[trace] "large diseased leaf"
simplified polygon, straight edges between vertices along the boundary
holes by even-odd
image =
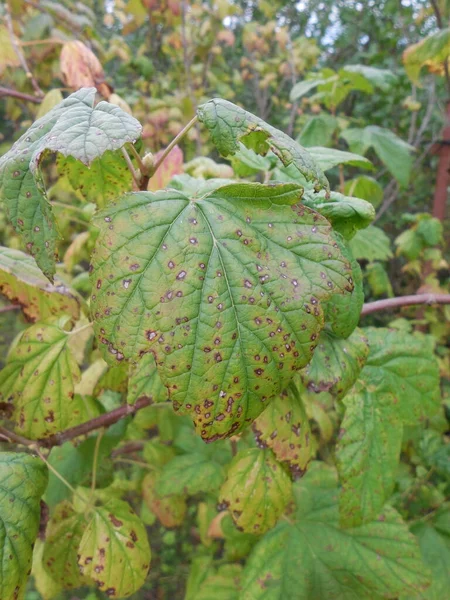
[[[300,373],[303,383],[309,390],[317,393],[324,392],[330,392],[338,399],[343,397],[355,382],[366,361],[369,351],[368,341],[361,330],[357,329],[346,339],[338,338],[332,333],[325,330],[321,333],[318,346],[311,361]]]
[[[11,350],[6,365],[0,373],[0,400],[13,405],[13,417],[16,423],[16,431],[32,439],[48,436],[76,423],[74,387],[80,376],[79,368],[68,346],[69,335],[62,327],[61,321],[36,324],[24,331],[18,342]]]
[[[370,391],[362,386],[356,386],[356,391],[352,392],[343,399],[347,409],[341,425],[340,439],[337,450],[337,459],[340,478],[343,487],[340,500],[340,510],[341,522],[346,526],[356,526],[375,519],[392,493],[399,463],[403,426],[395,417],[395,397],[391,394],[383,394]]]
[[[402,593],[419,594],[428,585],[427,572],[421,560],[417,542],[397,513],[388,507],[378,519],[361,527],[344,530],[339,528],[336,479],[323,468],[321,473],[313,469],[294,485],[297,508],[297,518],[281,522],[261,539],[252,552],[244,570],[240,600],[306,600],[331,598],[335,600],[373,600],[377,598],[396,598]]]
[[[395,416],[406,425],[417,425],[419,421],[427,419],[434,415],[439,409],[440,404],[439,375],[438,364],[433,352],[433,344],[429,337],[411,335],[395,330],[380,328],[366,328],[362,330],[368,339],[370,350],[368,359],[360,377],[364,385],[369,386],[378,393],[391,393],[395,399]]]
[[[63,283],[58,280],[52,285],[43,275],[33,258],[18,250],[0,247],[0,292],[6,296],[14,303],[20,304],[26,317],[32,321],[43,320],[59,314],[67,314],[78,320],[80,313],[80,299],[75,292],[66,287]]]
[[[220,153],[224,156],[233,155],[239,150],[239,141],[247,147],[264,156],[271,150],[286,167],[292,164],[307,180],[314,182],[316,191],[323,189],[329,190],[328,181],[307,150],[281,131],[274,128],[261,119],[228,101],[220,99],[214,99],[197,108],[198,119],[209,129],[213,141]]]
[[[116,150],[126,143],[135,141],[140,136],[141,126],[135,119],[116,106],[102,101],[94,107],[96,88],[84,88],[70,96],[34,123],[29,129],[0,160],[0,199],[4,202],[7,214],[16,231],[21,234],[26,247],[46,276],[51,280],[55,272],[55,251],[58,234],[54,217],[46,193],[39,165],[45,151],[58,152],[66,156],[70,156],[88,165],[108,150]]]
[[[291,386],[287,390],[272,400],[269,405],[253,423],[253,428],[259,447],[270,447],[278,460],[288,465],[294,478],[301,476],[306,470],[312,454],[312,441],[309,421],[302,401],[296,389]]]
[[[293,184],[269,186],[257,184],[234,184],[222,187],[199,199],[191,200],[183,194],[170,190],[154,194],[146,192],[130,194],[99,214],[96,221],[100,229],[92,265],[93,294],[91,306],[97,334],[107,360],[114,362],[127,358],[136,360],[146,352],[153,352],[163,382],[168,388],[176,410],[192,416],[203,438],[209,440],[229,435],[257,416],[263,409],[267,400],[281,392],[298,369],[309,362],[323,323],[321,303],[333,293],[352,291],[350,265],[342,255],[328,221],[311,209],[297,204],[302,189]]]
[[[251,448],[238,453],[230,465],[227,478],[220,491],[219,500],[221,505],[228,509],[238,529],[247,533],[258,534],[264,533],[275,525],[291,498],[291,482],[289,477],[275,458],[271,450],[262,450]]]
[[[40,500],[47,484],[47,469],[40,459],[27,454],[3,452],[0,457],[0,598],[7,600],[23,600],[28,573],[31,567],[33,545],[38,533],[40,518]]]
[[[76,513],[69,501],[65,500],[57,506],[46,528],[46,536],[42,559],[44,568],[54,581],[60,584],[65,589],[71,589],[76,588],[89,581],[82,577],[77,562],[78,550],[86,523],[84,514]]]
[[[78,561],[82,574],[90,577],[107,596],[113,598],[120,598],[128,596],[137,591],[143,584],[146,578],[150,563],[151,554],[145,526],[126,502],[113,498],[107,505],[94,508],[92,515],[85,529],[79,546]]]

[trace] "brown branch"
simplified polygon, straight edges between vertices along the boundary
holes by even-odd
[[[31,440],[0,426],[0,439],[26,446],[31,449],[45,448],[49,449],[81,436],[86,435],[97,429],[106,428],[127,417],[135,414],[152,403],[151,399],[147,397],[140,397],[134,405],[126,404],[83,423],[47,437],[36,440]],[[404,306],[423,305],[450,304],[450,294],[419,294],[407,296],[385,299],[364,304],[361,314],[363,316],[376,312]],[[119,448],[114,451],[114,455],[137,451],[142,448],[142,442],[131,442],[121,449]],[[163,406],[162,403],[156,406]]]
[[[0,86],[0,97],[5,97],[7,96],[16,98],[30,102],[38,104],[42,102],[42,98],[38,98],[38,97],[23,93],[6,87]]]
[[[420,294],[384,299],[364,304],[361,314],[363,316],[376,312],[404,306],[419,305],[426,304],[424,305],[450,304],[450,294]]]
[[[14,442],[20,445],[28,446],[32,446],[35,442],[10,431],[4,427],[0,426],[0,439],[10,443]]]
[[[143,397],[138,399],[134,405],[126,404],[83,423],[52,435],[46,438],[36,440],[32,440],[25,438],[0,426],[0,437],[13,442],[30,447],[34,447],[51,448],[55,446],[59,446],[66,442],[87,434],[95,430],[108,427],[123,419],[136,413],[140,410],[150,405],[152,401],[149,397]]]

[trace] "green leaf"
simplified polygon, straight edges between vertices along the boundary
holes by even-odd
[[[58,89],[51,90],[44,96],[36,114],[36,119],[39,119],[44,116],[60,103],[63,101],[63,97],[61,91]]]
[[[391,495],[394,487],[400,456],[403,426],[396,417],[395,400],[394,395],[372,391],[364,386],[358,386],[344,398],[346,410],[341,426],[340,438],[337,448],[337,461],[340,478],[343,487],[340,500],[340,514],[342,524],[346,526],[356,526],[370,521],[376,518]]]
[[[53,285],[43,275],[33,258],[20,251],[9,248],[0,247],[0,292],[13,302],[21,305],[24,313],[30,321],[44,320],[55,315],[68,314],[76,320],[79,319],[81,299],[77,293],[65,286],[63,282],[57,279]]]
[[[145,526],[133,511],[128,503],[117,499],[112,499],[104,506],[94,508],[90,519],[84,531],[79,548],[78,564],[83,574],[93,579],[99,589],[111,598],[119,598],[129,596],[135,592],[144,584],[150,564],[151,554]]]
[[[288,390],[272,400],[269,405],[253,423],[253,429],[259,447],[269,447],[274,453],[278,461],[287,464],[294,478],[301,476],[305,472],[312,455],[311,438],[311,432],[309,422],[304,405],[297,390],[291,385]]]
[[[376,208],[382,203],[384,193],[382,187],[378,182],[378,181],[371,177],[366,175],[362,175],[345,182],[345,195],[361,198],[371,203]]]
[[[228,509],[238,529],[243,532],[261,535],[275,526],[291,497],[291,482],[287,474],[275,458],[271,450],[263,450],[253,448],[238,452],[230,465],[227,478],[220,491],[219,498],[220,504]]]
[[[293,102],[299,99],[313,89],[325,82],[325,80],[321,79],[313,79],[309,80],[304,80],[299,82],[295,84],[290,93],[290,101]]]
[[[389,237],[385,234],[383,230],[375,226],[370,225],[365,231],[358,231],[355,235],[349,242],[349,246],[355,259],[373,261],[375,260],[386,261],[393,256],[391,249],[391,245]]]
[[[40,518],[40,499],[47,485],[47,469],[44,463],[38,458],[28,454],[21,453],[1,452],[0,458],[0,599],[23,600],[28,573],[31,568],[33,546],[38,533]]]
[[[165,496],[185,494],[194,495],[201,492],[211,492],[217,490],[223,482],[224,476],[223,468],[216,462],[211,460],[207,455],[197,452],[176,457],[166,464],[162,469],[155,488],[159,495]]]
[[[449,568],[450,560],[450,538],[444,535],[435,528],[433,523],[424,523],[415,524],[412,528],[412,533],[417,536],[424,563],[431,571],[431,586],[419,597],[424,600],[441,600],[446,597],[450,588],[450,572]],[[400,600],[415,600],[417,596],[402,596]]]
[[[132,178],[131,173],[122,155],[112,151],[106,151],[103,155],[93,160],[91,164],[88,166],[71,156],[64,156],[60,155],[58,158],[58,167],[60,174],[67,176],[73,188],[80,191],[87,201],[97,204],[98,207],[104,207],[113,199],[132,188]]]
[[[195,595],[195,600],[210,600],[214,598],[217,600],[235,600],[238,596],[241,574],[242,576],[242,566],[238,564],[226,564],[219,567],[215,573],[209,574],[201,584]]]
[[[142,485],[142,491],[145,502],[149,510],[154,513],[161,523],[166,528],[173,528],[181,525],[185,518],[187,509],[186,500],[184,495],[160,495],[156,489],[156,484],[159,477],[154,473],[150,473],[145,476]]]
[[[431,71],[436,71],[436,68],[442,68],[442,64],[450,58],[450,26],[431,34],[419,42],[410,46],[404,51],[403,58],[406,73],[414,84],[420,86],[419,78],[421,69],[425,65],[429,66]]]
[[[167,390],[163,384],[156,368],[155,360],[153,354],[147,353],[132,368],[128,382],[128,389],[127,404],[134,404],[140,398],[148,398],[154,403],[168,401],[168,395]]]
[[[387,508],[377,521],[355,528],[343,530],[339,528],[336,479],[333,472],[322,464],[322,468],[310,470],[303,479],[294,484],[297,507],[297,518],[281,522],[261,539],[254,549],[244,569],[240,600],[306,600],[328,598],[335,600],[373,600],[381,597],[394,598],[404,592],[419,593],[426,587],[428,582],[416,540],[394,509]]]
[[[204,124],[209,131],[213,142],[223,156],[234,155],[239,149],[239,141],[255,152],[264,156],[271,150],[286,167],[292,164],[306,180],[315,182],[315,190],[329,189],[328,181],[307,151],[283,132],[274,128],[258,117],[225,100],[214,99],[198,107],[197,112],[199,120]]]
[[[311,391],[316,393],[327,392],[332,394],[338,399],[342,398],[354,384],[365,363],[369,353],[368,341],[362,330],[357,329],[346,339],[338,338],[332,333],[325,330],[321,333],[318,345],[311,361],[300,373],[303,384]]]
[[[233,169],[238,177],[247,177],[261,171],[269,171],[272,166],[272,162],[271,157],[267,156],[267,157],[256,154],[253,150],[249,149],[241,142],[239,142],[239,150],[232,156],[231,161]],[[276,157],[274,157],[277,162]]]
[[[352,277],[354,288],[350,295],[342,295],[334,294],[325,305],[325,314],[326,326],[336,335],[343,338],[348,338],[358,325],[362,308],[364,303],[363,278],[362,272],[359,264],[353,256],[349,246],[346,242],[341,242],[341,248],[344,254],[351,261],[352,271]]]
[[[51,281],[55,272],[55,251],[58,235],[55,220],[46,192],[39,166],[45,151],[56,152],[69,156],[89,165],[106,151],[118,149],[127,142],[135,141],[140,136],[141,126],[135,119],[116,106],[102,101],[94,107],[96,88],[83,88],[67,98],[61,103],[35,122],[27,131],[0,160],[0,199],[5,203],[6,213],[16,231],[20,233],[29,253],[36,258],[37,264]]]
[[[65,589],[73,589],[89,582],[87,578],[82,577],[77,562],[78,550],[86,524],[85,515],[75,512],[70,502],[65,500],[56,507],[46,528],[46,536],[43,554],[43,560],[44,568],[54,581],[61,585]]]
[[[413,162],[412,152],[415,148],[403,140],[390,130],[376,126],[369,126],[362,129],[350,128],[341,132],[341,137],[345,139],[353,152],[364,154],[369,148],[373,148],[378,157],[388,170],[402,187],[406,187],[410,178]]]
[[[356,64],[354,65],[347,65],[341,70],[345,73],[360,74],[371,83],[375,86],[385,91],[386,91],[397,82],[397,77],[393,72],[387,69],[382,69],[360,64]]]
[[[351,166],[367,169],[373,169],[372,163],[366,158],[357,154],[331,148],[314,146],[308,148],[308,151],[311,155],[313,159],[323,171],[329,170],[339,165],[347,164]]]
[[[59,321],[36,324],[24,331],[16,345],[10,351],[6,365],[0,373],[0,400],[12,404],[16,431],[32,439],[45,437],[76,424],[77,418],[74,412],[77,403],[74,397],[74,386],[80,379],[79,368],[68,347],[69,335],[62,327],[64,319]]]
[[[375,211],[372,204],[361,199],[346,196],[338,192],[331,192],[328,198],[323,193],[313,194],[305,191],[305,195],[302,201],[304,205],[314,209],[328,219],[335,229],[347,240],[351,239],[359,229],[363,229],[368,227],[375,217]]]
[[[297,138],[298,143],[305,147],[318,146],[328,146],[331,142],[334,133],[338,127],[338,120],[331,115],[324,113],[310,118],[303,127],[300,134]]]
[[[62,586],[52,579],[45,569],[42,558],[44,549],[44,542],[39,538],[37,537],[33,552],[33,560],[31,573],[34,582],[34,586],[41,596],[43,600],[51,600],[56,597],[62,590]]]
[[[380,394],[391,394],[395,399],[395,416],[406,425],[414,425],[429,418],[439,410],[439,370],[437,361],[433,351],[433,344],[429,337],[421,335],[412,335],[396,330],[369,327],[362,329],[369,342],[370,351],[368,359],[360,377],[363,385]]]
[[[427,214],[423,214],[418,217],[417,227],[416,231],[421,236],[424,241],[426,246],[432,247],[443,243],[443,237],[444,227],[442,221]]]
[[[234,184],[222,187],[195,201],[173,190],[128,195],[98,215],[96,222],[100,231],[93,257],[93,292],[91,306],[97,334],[106,359],[117,363],[126,358],[137,359],[145,352],[153,352],[163,382],[168,388],[176,410],[192,416],[203,439],[211,440],[227,436],[239,430],[263,410],[265,401],[281,392],[298,369],[308,363],[315,346],[314,341],[323,325],[320,303],[332,294],[351,291],[350,266],[339,249],[328,221],[310,209],[298,204],[301,189],[295,185]]]
[[[378,297],[385,296],[393,298],[394,294],[388,274],[384,265],[379,262],[373,262],[366,267],[366,274],[367,282],[369,285],[373,296]]]

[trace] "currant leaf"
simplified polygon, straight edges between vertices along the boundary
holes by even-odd
[[[31,567],[33,545],[38,533],[40,518],[40,499],[47,485],[47,468],[40,459],[29,454],[19,453],[1,452],[0,458],[0,598],[23,600],[28,574]]]
[[[323,324],[322,302],[335,293],[347,293],[352,291],[351,267],[339,248],[328,221],[313,210],[298,204],[302,189],[293,184],[270,186],[255,184],[232,184],[218,189],[195,201],[180,192],[138,193],[128,195],[98,215],[96,222],[100,230],[92,262],[93,295],[91,305],[97,334],[106,360],[116,364],[126,358],[136,360],[147,352],[153,353],[163,382],[168,388],[175,409],[194,418],[198,430],[206,441],[230,435],[258,416],[267,400],[281,392],[297,371],[309,362]]]
[[[16,231],[21,234],[26,247],[46,276],[52,281],[55,270],[55,253],[58,234],[55,219],[46,192],[40,169],[40,163],[46,151],[58,152],[66,156],[70,156],[88,165],[108,150],[116,150],[128,142],[133,142],[140,136],[141,126],[135,119],[117,106],[102,101],[94,107],[95,96],[96,92],[95,88],[82,88],[67,98],[35,122],[27,131],[0,160],[0,199],[5,203],[6,213]]]
[[[325,176],[307,150],[300,145],[283,132],[271,126],[261,119],[230,102],[222,99],[213,99],[198,107],[197,112],[198,118],[207,128],[216,147],[223,156],[233,155],[240,150],[239,141],[247,148],[263,156],[271,150],[286,167],[293,165],[298,172],[309,181],[314,181],[316,191],[322,189],[329,190],[329,185]]]

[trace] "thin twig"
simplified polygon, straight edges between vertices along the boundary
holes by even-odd
[[[39,104],[42,102],[42,98],[40,98],[8,88],[0,86],[0,97],[12,97],[29,102],[36,103],[34,104]]]
[[[420,294],[384,299],[364,304],[361,314],[363,316],[376,312],[405,306],[418,305],[450,304],[450,294]]]
[[[23,437],[0,426],[0,437],[15,443],[30,447],[35,447],[50,448],[64,444],[66,442],[101,428],[106,428],[127,417],[131,416],[152,403],[152,399],[148,397],[141,397],[132,405],[126,404],[83,423],[52,435],[46,438],[42,438],[37,440],[31,440]]]
[[[22,308],[20,305],[6,305],[8,306],[0,307],[0,314],[12,311],[19,310]]]
[[[129,147],[137,163],[142,174],[145,174],[148,170],[144,164],[140,155],[132,143],[130,143],[128,147]]]
[[[18,58],[22,67],[25,72],[27,77],[30,81],[37,96],[43,97],[44,93],[32,73],[22,52],[16,37],[15,37],[11,15],[11,9],[9,4],[9,0],[6,0],[5,5],[6,12],[5,13],[5,19],[11,43],[13,47],[14,51]]]
[[[8,430],[0,425],[0,438],[6,441],[11,443],[13,442],[17,444],[26,446],[28,447],[33,445],[37,442],[28,439],[20,435]]]
[[[156,162],[154,166],[153,175],[158,169],[171,151],[178,143],[197,122],[199,117],[194,116],[188,124],[183,128],[166,148],[160,157]]]

